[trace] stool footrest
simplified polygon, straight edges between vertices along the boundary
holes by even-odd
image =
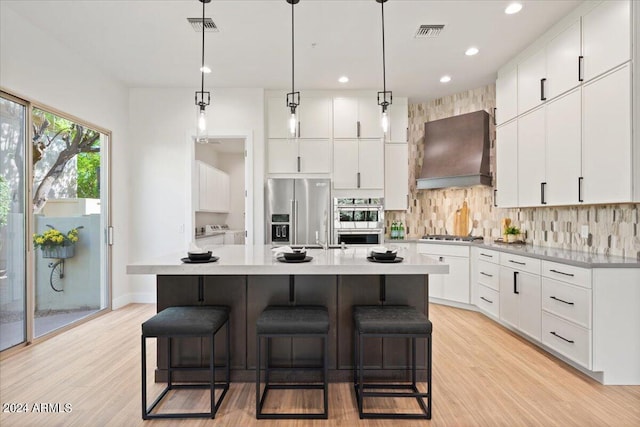
[[[324,384],[270,384],[265,386],[265,390],[276,389],[317,389],[324,390]]]

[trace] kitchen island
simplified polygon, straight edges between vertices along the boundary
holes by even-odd
[[[256,319],[267,305],[325,305],[328,309],[330,318],[329,351],[330,380],[345,381],[351,379],[353,334],[351,314],[353,305],[396,304],[411,305],[428,315],[428,274],[448,274],[449,266],[416,251],[416,244],[407,243],[394,245],[403,261],[399,263],[375,263],[367,260],[370,248],[361,246],[342,249],[308,249],[307,254],[314,259],[305,263],[282,263],[275,258],[271,246],[224,245],[209,247],[220,260],[212,263],[186,264],[179,259],[186,254],[178,253],[151,260],[133,263],[127,266],[127,274],[151,274],[157,276],[157,310],[180,305],[228,305],[231,309],[232,381],[255,381]],[[371,339],[365,348],[365,365],[373,377],[403,380],[410,356],[409,345],[400,339]],[[271,355],[274,364],[285,367],[307,366],[319,363],[321,355],[320,344],[316,340],[283,338],[274,340]],[[207,348],[199,338],[180,339],[173,349],[172,360],[177,366],[204,366],[208,359]],[[165,379],[166,358],[165,342],[159,340],[157,380]],[[225,333],[219,333],[216,342],[217,358],[222,362]],[[419,368],[424,368],[425,353],[423,348],[418,354]],[[198,372],[183,372],[183,379],[198,379]],[[309,372],[295,371],[288,379],[302,378]]]

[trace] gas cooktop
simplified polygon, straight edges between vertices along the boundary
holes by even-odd
[[[467,236],[445,235],[425,235],[419,240],[436,241],[443,241],[464,242],[483,241],[483,237],[475,236]]]

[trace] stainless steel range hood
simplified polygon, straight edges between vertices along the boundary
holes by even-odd
[[[477,185],[491,186],[490,159],[489,115],[485,110],[470,113],[433,121],[425,123],[424,155],[421,173],[417,181],[417,189],[433,189],[451,187],[461,187]]]

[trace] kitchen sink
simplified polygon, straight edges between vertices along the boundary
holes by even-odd
[[[311,244],[307,245],[289,245],[293,250],[305,248],[308,249],[322,249],[324,248],[320,245],[314,244]],[[328,249],[345,249],[349,248],[346,245],[344,246],[332,244],[328,246]]]

